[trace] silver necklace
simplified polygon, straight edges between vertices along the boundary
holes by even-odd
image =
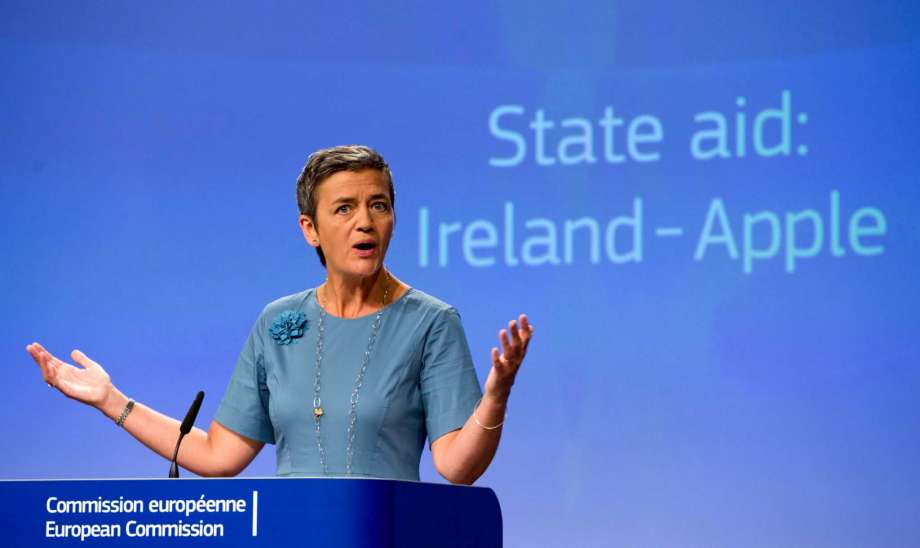
[[[389,274],[385,270],[385,287],[380,309],[376,314],[361,367],[356,377],[353,390],[350,399],[350,407],[348,425],[346,435],[346,475],[352,475],[352,466],[354,454],[353,445],[356,434],[357,418],[357,408],[360,391],[363,386],[368,363],[378,334],[389,291]],[[322,406],[321,393],[321,367],[324,343],[324,329],[326,313],[324,306],[320,302],[320,315],[317,340],[314,385],[313,412],[316,439],[318,451],[324,475],[328,475],[328,470],[325,450],[322,442],[321,419],[325,413]]]

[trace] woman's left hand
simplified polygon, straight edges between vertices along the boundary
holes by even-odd
[[[517,373],[527,352],[527,348],[533,333],[533,328],[525,314],[521,314],[517,321],[513,320],[509,322],[508,329],[503,329],[498,333],[502,350],[500,354],[497,347],[493,347],[491,351],[493,364],[485,384],[485,395],[501,401],[507,400]]]

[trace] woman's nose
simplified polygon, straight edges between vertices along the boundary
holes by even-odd
[[[356,215],[357,230],[367,231],[372,230],[373,226],[371,218],[371,213],[369,209],[365,206],[358,208]]]

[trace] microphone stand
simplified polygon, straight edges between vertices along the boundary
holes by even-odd
[[[169,474],[168,478],[179,478],[179,473],[177,460],[181,443],[184,437],[191,431],[203,400],[204,396],[204,392],[200,390],[197,394],[184,419],[180,426],[180,433],[175,448],[171,463]]]

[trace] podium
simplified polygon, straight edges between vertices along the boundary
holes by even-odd
[[[486,488],[379,479],[323,478],[191,479],[39,480],[0,480],[0,503],[3,527],[2,544],[8,546],[188,546],[197,545],[289,547],[295,546],[351,548],[498,547],[502,545],[501,511],[493,490]]]

